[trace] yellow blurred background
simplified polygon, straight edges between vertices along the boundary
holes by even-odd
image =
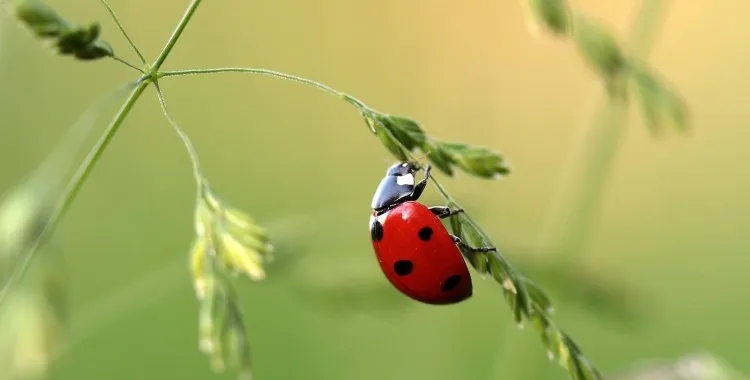
[[[548,359],[535,331],[515,328],[497,283],[474,276],[475,297],[457,306],[439,307],[416,304],[392,290],[376,264],[365,225],[373,190],[392,160],[352,107],[312,88],[268,78],[239,74],[224,75],[164,79],[162,85],[174,117],[195,141],[205,173],[221,196],[256,217],[274,236],[281,260],[269,266],[267,282],[240,285],[257,379],[566,379],[566,373]],[[502,248],[535,244],[564,170],[586,123],[599,80],[569,42],[530,32],[522,1],[281,1],[204,2],[163,69],[239,66],[269,68],[317,80],[356,97],[379,111],[416,118],[434,137],[493,147],[506,157],[512,174],[499,182],[486,181],[460,174],[452,179],[435,174]],[[654,139],[646,129],[639,108],[634,106],[586,248],[575,264],[597,278],[622,284],[638,297],[639,318],[631,324],[575,301],[575,293],[544,275],[545,256],[531,262],[522,249],[505,252],[548,291],[557,307],[556,319],[604,373],[619,372],[642,360],[677,357],[698,350],[712,351],[743,371],[750,371],[747,292],[750,242],[750,171],[743,169],[750,156],[749,107],[750,27],[742,26],[750,9],[745,0],[672,1],[658,31],[649,62],[688,99],[693,133]],[[192,236],[193,183],[185,150],[161,114],[150,88],[131,114],[55,234],[52,244],[66,255],[71,270],[72,346],[53,368],[53,379],[204,379],[232,377],[212,374],[197,345],[197,309],[187,269],[187,252]],[[135,73],[111,61],[84,63],[53,55],[25,31],[3,19],[0,58],[0,187],[10,189],[41,161],[89,103],[132,78]],[[157,2],[110,0],[138,47],[152,60],[160,50],[189,1],[164,0]],[[49,0],[49,4],[75,22],[102,21],[104,38],[127,60],[138,62],[98,1],[72,2]],[[603,21],[623,40],[640,1],[576,1],[575,7]],[[436,205],[442,199],[431,187],[423,200]],[[99,132],[116,109],[110,106],[97,126]]]

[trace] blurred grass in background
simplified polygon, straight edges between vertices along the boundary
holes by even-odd
[[[165,80],[162,84],[174,116],[195,142],[206,174],[223,197],[254,215],[276,238],[281,260],[269,268],[269,281],[241,288],[257,378],[398,379],[515,378],[528,366],[549,366],[545,379],[564,379],[567,375],[548,360],[534,333],[507,328],[511,318],[496,283],[475,277],[475,296],[471,301],[445,309],[413,303],[391,289],[376,264],[365,225],[371,194],[391,159],[350,106],[304,86],[243,74]],[[165,69],[225,66],[264,67],[309,77],[356,96],[381,111],[415,117],[433,136],[494,147],[505,155],[513,172],[505,181],[488,182],[460,175],[443,183],[507,252],[512,262],[529,263],[522,247],[533,243],[542,227],[565,160],[586,117],[597,80],[569,44],[529,33],[520,2],[381,1],[376,4],[328,0],[311,2],[204,3],[166,64]],[[750,175],[742,167],[749,115],[743,92],[750,84],[745,72],[750,53],[742,48],[750,29],[741,26],[750,5],[740,0],[673,2],[649,60],[690,102],[694,131],[690,137],[651,138],[635,108],[597,221],[580,266],[600,279],[627,284],[641,298],[638,323],[626,324],[569,300],[572,294],[542,268],[520,267],[552,294],[558,310],[557,320],[603,372],[616,372],[648,358],[674,358],[696,350],[709,350],[748,372],[745,349],[750,333],[744,325],[750,309],[743,304],[749,260],[742,252],[750,246],[743,229],[750,221]],[[196,342],[196,306],[187,269],[194,192],[188,159],[179,141],[161,115],[153,91],[147,91],[112,144],[53,238],[55,248],[63,250],[72,269],[73,347],[55,366],[53,378],[213,378]],[[0,55],[0,187],[10,188],[38,163],[88,104],[133,76],[112,61],[87,64],[52,56],[14,25],[3,25]],[[158,8],[120,0],[110,1],[141,50],[152,58],[160,49],[187,2],[163,0]],[[128,47],[98,2],[74,4],[49,0],[72,20],[101,20],[105,37],[122,54]],[[601,3],[585,0],[576,5],[623,33],[639,1]],[[539,347],[521,360],[506,361],[509,337]],[[423,200],[433,204],[442,200],[431,188]]]

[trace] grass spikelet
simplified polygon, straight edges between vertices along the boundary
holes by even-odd
[[[7,5],[11,13],[37,37],[50,41],[52,46],[56,48],[58,54],[71,56],[83,61],[96,60],[109,57],[114,57],[114,51],[109,43],[99,38],[100,32],[100,26],[98,22],[93,22],[85,26],[75,25],[63,17],[51,7],[39,0],[10,0]]]

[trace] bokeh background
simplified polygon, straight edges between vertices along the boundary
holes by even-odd
[[[584,251],[575,254],[576,275],[560,275],[552,266],[556,252],[525,249],[537,241],[569,160],[588,121],[599,81],[570,43],[530,32],[521,1],[280,1],[204,2],[164,69],[233,66],[270,68],[315,79],[357,97],[380,111],[414,117],[435,137],[489,146],[503,153],[513,173],[502,181],[485,181],[462,174],[442,182],[504,250],[509,259],[541,284],[557,303],[557,321],[603,371],[614,374],[644,360],[672,358],[694,351],[709,351],[750,372],[748,315],[750,194],[748,107],[750,28],[744,26],[750,6],[745,0],[673,1],[661,23],[649,62],[684,94],[691,108],[693,132],[656,139],[646,129],[638,109],[634,106]],[[565,379],[568,375],[547,357],[534,331],[516,328],[497,284],[475,275],[475,295],[470,301],[450,307],[425,306],[407,300],[389,286],[375,262],[365,224],[372,192],[392,159],[351,107],[312,88],[268,78],[231,74],[165,80],[162,84],[174,116],[195,142],[207,176],[225,199],[251,213],[272,232],[280,252],[266,282],[240,286],[257,379]],[[182,145],[160,113],[154,92],[146,91],[55,234],[52,245],[64,253],[71,269],[72,347],[53,367],[53,379],[216,379],[197,347],[197,310],[186,262],[192,235],[193,186],[189,162]],[[10,189],[45,157],[88,104],[133,77],[133,72],[113,62],[82,63],[53,55],[25,31],[3,18],[0,47],[0,188]],[[188,1],[163,0],[157,4],[138,1],[110,0],[135,41],[148,57],[156,57]],[[101,20],[104,36],[127,60],[137,61],[98,1],[47,1],[73,21]],[[625,37],[640,1],[575,1],[577,8],[606,22],[618,36]],[[587,294],[614,289],[629,295],[593,301]],[[423,199],[433,204],[442,201],[432,188]],[[99,132],[115,109],[110,107],[97,126]]]

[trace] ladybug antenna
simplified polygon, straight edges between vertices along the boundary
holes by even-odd
[[[430,155],[431,152],[428,151],[420,156],[416,157],[414,160],[415,163],[419,163]]]

